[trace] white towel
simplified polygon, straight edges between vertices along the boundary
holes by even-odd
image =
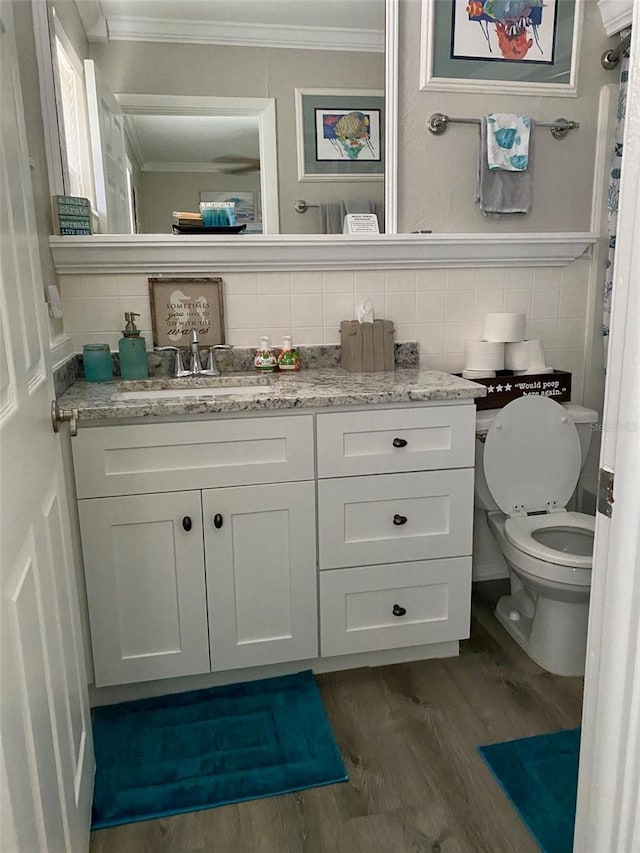
[[[528,116],[513,114],[492,114],[486,116],[487,134],[487,150],[488,166],[490,170],[524,171],[528,168],[530,131],[531,120]]]

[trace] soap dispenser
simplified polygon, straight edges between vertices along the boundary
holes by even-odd
[[[126,324],[122,337],[119,341],[119,349],[120,371],[122,378],[128,380],[148,378],[148,364],[145,340],[140,337],[140,333],[135,324],[134,318],[141,315],[131,312],[124,313]]]

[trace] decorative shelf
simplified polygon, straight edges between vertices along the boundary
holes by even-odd
[[[49,241],[57,273],[65,274],[125,273],[138,271],[148,273],[204,273],[238,271],[373,269],[379,268],[402,269],[436,267],[524,267],[565,266],[579,257],[597,241],[599,235],[587,232],[494,234],[472,233],[379,235],[374,236],[304,235],[211,236],[207,235],[132,235],[50,236]]]

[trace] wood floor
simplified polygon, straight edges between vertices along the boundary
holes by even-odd
[[[580,725],[583,679],[552,677],[527,658],[492,616],[497,586],[485,584],[474,593],[472,636],[458,658],[320,675],[317,681],[350,777],[347,783],[276,797],[93,832],[90,853],[537,853],[538,849],[479,757],[476,746]]]

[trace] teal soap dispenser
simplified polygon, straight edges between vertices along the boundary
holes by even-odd
[[[148,364],[145,340],[140,337],[140,333],[135,324],[134,318],[141,315],[131,312],[124,313],[126,324],[122,337],[119,341],[119,356],[121,377],[126,380],[141,379],[148,379]]]

